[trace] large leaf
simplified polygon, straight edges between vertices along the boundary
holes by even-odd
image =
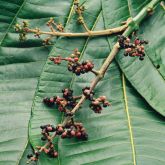
[[[11,165],[18,164],[21,157],[26,146],[28,133],[28,124],[31,112],[31,108],[34,94],[41,71],[51,47],[43,47],[41,41],[37,39],[32,39],[29,41],[23,42],[19,42],[18,38],[18,34],[14,33],[14,24],[23,20],[29,20],[33,27],[39,26],[46,30],[46,26],[44,24],[49,18],[53,16],[62,23],[66,23],[66,17],[70,9],[70,1],[67,0],[62,2],[60,0],[56,0],[56,3],[52,0],[39,2],[38,0],[29,1],[31,0],[24,1],[22,0],[1,0],[0,3],[0,71],[0,89],[1,93],[0,98],[0,133],[1,131],[0,140],[0,165]]]
[[[116,58],[122,70],[125,74],[128,79],[131,83],[136,89],[146,100],[155,110],[164,116],[165,114],[164,97],[165,99],[165,44],[164,40],[165,36],[165,12],[162,7],[158,6],[152,16],[144,21],[140,26],[139,35],[142,38],[149,40],[149,45],[146,46],[146,56],[144,61],[139,61],[139,58],[124,57],[122,50]],[[114,27],[119,26],[120,22],[130,17],[134,17],[145,4],[151,1],[147,0],[143,1],[129,0],[118,0],[120,1],[112,0],[103,0],[103,7],[104,19],[106,24],[106,28]],[[110,45],[113,45],[116,41],[116,37],[114,38],[109,38]],[[111,11],[109,8],[110,5]]]
[[[76,119],[83,122],[89,133],[89,140],[85,142],[74,140],[76,139],[63,140],[59,138],[55,140],[59,154],[59,159],[52,159],[43,154],[41,156],[38,164],[48,165],[50,164],[73,165],[82,164],[107,165],[111,164],[120,165],[156,165],[163,165],[165,161],[163,152],[165,143],[164,142],[164,119],[151,108],[132,87],[125,79],[118,66],[115,62],[113,62],[102,81],[98,85],[95,90],[97,96],[105,94],[112,103],[112,107],[108,108],[100,115],[95,114],[88,108],[88,102],[84,104],[80,111],[76,115]],[[30,137],[30,141],[33,147],[37,145],[43,145],[40,139],[40,125],[50,123],[55,125],[59,123],[63,120],[63,116],[55,109],[49,108],[43,105],[42,100],[45,96],[60,95],[63,88],[70,87],[74,90],[75,94],[80,94],[82,88],[89,85],[93,76],[92,74],[88,74],[77,77],[68,72],[65,64],[57,66],[48,61],[47,61],[40,78],[32,110],[32,116],[29,129]],[[50,55],[53,56],[60,54],[66,56],[72,52],[74,48],[78,48],[81,52],[81,60],[92,59],[96,65],[96,69],[99,69],[110,50],[106,37],[87,39],[77,38],[71,39],[61,37],[55,45]],[[85,13],[85,17],[90,28],[99,29],[103,29],[104,25],[100,4],[97,0],[90,0],[85,3],[87,10]],[[72,17],[67,26],[67,29],[71,31],[76,31],[77,29],[77,25],[75,25],[75,16]],[[81,30],[78,26],[78,31]]]

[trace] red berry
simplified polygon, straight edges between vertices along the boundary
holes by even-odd
[[[54,102],[54,98],[50,98],[49,102],[50,100],[50,103],[52,103]]]
[[[106,96],[100,96],[99,99],[100,97],[101,101],[105,101],[106,100]]]
[[[87,96],[88,95],[90,94],[90,90],[86,89],[85,88],[84,92]]]
[[[136,52],[136,56],[141,56],[141,54],[137,53]]]
[[[63,132],[61,136],[61,138],[66,138],[67,134],[67,132]]]
[[[91,103],[94,105],[99,105],[99,101],[96,100]]]
[[[130,40],[129,38],[128,38],[126,38],[126,42],[128,42],[129,44]]]
[[[46,129],[49,131],[52,131],[52,127],[50,126],[49,125]]]
[[[58,130],[59,132],[63,132],[63,128],[60,126],[59,125]]]
[[[128,48],[124,50],[128,53],[129,53],[133,50],[130,48]]]
[[[58,157],[58,152],[56,150],[54,153],[54,157]]]
[[[88,65],[84,65],[84,69],[88,70]]]
[[[132,56],[136,56],[136,53],[132,53]]]
[[[44,148],[44,151],[46,154],[50,151],[48,149]]]
[[[73,130],[70,132],[72,136],[75,136],[76,134],[77,133]]]
[[[65,59],[68,60],[70,62],[74,61],[73,60],[73,59],[69,57]]]
[[[74,60],[76,62],[80,59],[77,57],[75,57]]]
[[[134,53],[137,55],[134,56],[139,56],[139,53],[138,52]]]
[[[54,62],[56,64],[60,64],[61,62],[61,60],[57,59],[55,59]]]
[[[92,66],[93,65],[89,62],[88,61],[87,65],[90,69]]]
[[[104,107],[110,106],[110,103],[107,101],[104,102]]]
[[[81,72],[81,67],[77,67],[76,72]]]
[[[81,136],[81,132],[77,132],[76,135],[77,138],[80,138]]]
[[[135,45],[139,45],[140,44],[140,40],[139,39],[135,39],[134,42]]]

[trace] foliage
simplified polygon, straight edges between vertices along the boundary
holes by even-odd
[[[58,66],[49,61],[49,57],[59,54],[65,57],[72,52],[77,47],[81,53],[81,61],[91,59],[95,65],[98,70],[116,42],[116,36],[105,37],[85,38],[70,38],[64,37],[54,38],[52,46],[42,46],[42,39],[34,39],[32,35],[28,36],[28,40],[23,42],[18,42],[18,35],[14,31],[14,24],[23,20],[28,20],[33,28],[39,27],[47,31],[47,27],[43,24],[51,17],[55,17],[57,21],[62,23],[67,31],[76,32],[84,32],[84,28],[76,23],[77,17],[73,12],[71,0],[46,0],[39,1],[35,0],[5,1],[1,0],[0,3],[2,10],[0,11],[1,31],[0,35],[1,79],[0,83],[1,93],[1,112],[0,121],[1,128],[0,147],[0,164],[11,165],[18,164],[23,165],[26,159],[23,155],[28,139],[28,123],[30,118],[29,131],[29,138],[32,146],[41,145],[40,136],[40,125],[50,123],[55,125],[59,123],[63,120],[63,116],[55,109],[49,108],[42,104],[42,100],[45,96],[60,95],[62,88],[70,87],[74,90],[75,94],[79,94],[81,89],[89,85],[91,80],[95,76],[90,73],[77,77],[68,71],[64,64]],[[112,107],[108,108],[100,115],[94,114],[89,109],[88,104],[83,105],[82,109],[76,113],[76,119],[83,122],[89,134],[89,140],[81,142],[75,139],[69,140],[62,140],[59,138],[54,142],[58,144],[59,159],[55,159],[49,158],[43,154],[37,164],[92,164],[114,164],[163,165],[165,160],[163,152],[164,148],[164,105],[163,101],[165,93],[164,72],[164,55],[165,51],[164,46],[164,11],[162,7],[158,5],[153,15],[140,25],[139,33],[140,37],[149,40],[149,44],[146,48],[147,55],[143,61],[139,61],[137,58],[123,57],[123,50],[116,56],[116,60],[112,63],[104,77],[95,89],[96,96],[100,96],[104,93],[111,102]],[[114,28],[131,16],[135,16],[149,1],[122,0],[118,1],[114,0],[81,0],[85,7],[84,18],[89,29],[98,30],[106,28]]]

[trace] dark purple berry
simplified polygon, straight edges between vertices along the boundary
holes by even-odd
[[[144,57],[141,56],[141,57],[138,58],[142,61],[143,59],[144,61]]]
[[[46,141],[46,137],[42,136],[44,137],[41,137],[42,142],[43,141]]]
[[[32,156],[33,158],[33,154],[28,154],[27,157],[29,160]]]

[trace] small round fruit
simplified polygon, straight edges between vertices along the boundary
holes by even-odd
[[[77,133],[73,130],[69,133],[73,136],[77,135],[75,134]]]
[[[80,138],[81,136],[81,132],[77,132],[76,135],[77,138]]]
[[[140,40],[139,39],[135,39],[134,42],[135,45],[139,45],[140,44]]]
[[[132,56],[136,56],[136,53],[132,53]]]
[[[100,96],[99,99],[100,97],[101,101],[105,101],[107,99],[106,96]]]
[[[46,137],[41,137],[42,142],[43,141],[46,141]]]
[[[96,100],[91,102],[93,103],[91,104],[95,105],[99,105],[99,101]]]
[[[52,131],[52,127],[50,126],[49,125],[46,129],[48,130],[46,131]]]
[[[67,132],[63,132],[61,136],[61,138],[66,138],[67,136]]]
[[[29,159],[34,156],[32,154],[28,154],[27,157]]]
[[[142,61],[143,59],[144,61],[144,57],[143,57],[138,58]]]
[[[129,38],[128,38],[126,38],[126,42],[128,42],[129,44],[130,40]]]
[[[129,53],[133,50],[130,48],[128,48],[124,50],[128,53]]]
[[[76,62],[80,59],[77,57],[75,57],[74,60]]]
[[[57,156],[58,158],[58,153],[59,152],[55,151],[53,156],[56,158]]]
[[[70,62],[74,61],[73,60],[73,59],[69,57],[69,58],[66,59]]]
[[[59,132],[63,132],[63,128],[60,126],[59,125],[58,130]]]
[[[50,103],[52,103],[54,102],[54,98],[50,98],[49,102],[50,100]]]

